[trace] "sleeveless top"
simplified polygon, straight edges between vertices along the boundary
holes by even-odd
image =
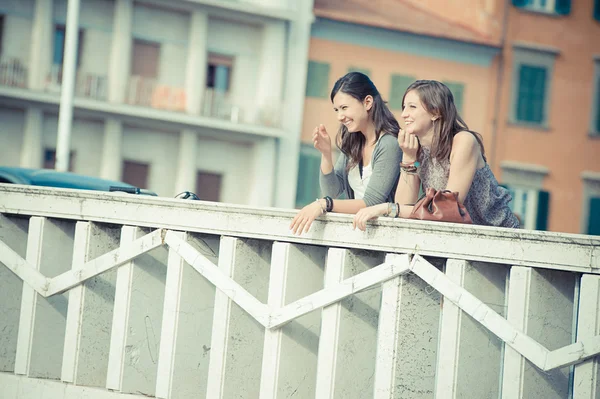
[[[512,198],[508,190],[499,185],[487,163],[484,167],[476,170],[470,189],[465,199],[464,204],[471,217],[474,224],[500,227],[519,228],[519,221],[510,209],[508,205]],[[440,161],[431,157],[429,148],[421,146],[419,157],[420,166],[418,172],[424,190],[429,187],[439,190],[446,189],[449,176],[450,166],[449,160]]]

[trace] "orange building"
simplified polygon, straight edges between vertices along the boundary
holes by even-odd
[[[526,228],[600,234],[600,98],[600,42],[591,39],[600,36],[599,9],[600,1],[584,0],[572,6],[566,0],[513,0],[514,4],[491,0],[472,0],[455,4],[440,0],[314,0],[316,20],[312,27],[298,187],[297,205],[301,206],[319,196],[318,181],[320,154],[312,147],[311,134],[316,124],[323,123],[333,135],[337,130],[338,124],[329,99],[329,93],[335,81],[348,71],[359,70],[369,75],[400,122],[401,101],[405,88],[415,79],[435,79],[446,83],[453,92],[460,112],[470,127],[483,135],[488,160],[499,180],[513,191],[513,211],[520,215]]]

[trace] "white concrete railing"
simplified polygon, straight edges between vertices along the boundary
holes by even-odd
[[[287,231],[293,211],[104,193],[0,185],[0,264],[0,320],[0,397],[9,399],[34,397],[77,398],[86,395],[110,398],[152,396],[163,398],[314,398],[597,398],[599,382],[600,322],[600,237],[387,219],[379,220],[365,233],[351,230],[350,217],[334,214],[316,222],[311,233],[297,238]]]
[[[75,95],[79,97],[85,97],[100,100],[107,100],[107,77],[88,73],[78,70],[77,73],[75,85]],[[47,77],[45,87],[46,92],[60,93],[62,85],[62,65],[53,64]]]

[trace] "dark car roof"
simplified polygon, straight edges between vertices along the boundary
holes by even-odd
[[[122,182],[104,179],[67,172],[60,172],[49,169],[32,169],[13,167],[0,167],[0,182],[7,181],[11,183],[51,187],[67,188],[91,190],[108,191],[112,185],[124,188],[135,188],[134,186]]]

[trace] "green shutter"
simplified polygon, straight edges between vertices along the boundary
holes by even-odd
[[[556,0],[555,6],[555,10],[557,14],[562,15],[567,15],[570,13],[571,7],[571,0]]]
[[[296,207],[300,208],[312,202],[318,197],[320,197],[319,178],[321,157],[319,152],[313,148],[308,146],[306,146],[301,149],[299,160],[299,165],[297,186],[296,199]]]
[[[549,192],[545,191],[538,191],[538,199],[536,221],[536,230],[547,230],[548,219],[549,213],[549,202],[550,196]]]
[[[329,90],[329,82],[330,64],[312,61],[309,61],[307,74],[306,95],[308,97],[327,98]]]
[[[546,88],[547,68],[522,64],[519,70],[518,95],[516,114],[516,119],[519,121],[536,123],[541,124],[544,122],[544,111]]]
[[[599,133],[600,135],[600,76],[598,76],[596,86],[596,112],[595,119],[596,117],[595,129],[595,133]],[[597,67],[598,70],[600,70],[600,67]]]
[[[516,7],[523,7],[527,4],[527,0],[512,0],[512,4]]]
[[[371,72],[370,69],[366,68],[356,67],[352,66],[348,68],[348,73],[353,72],[359,72],[370,77]]]
[[[391,109],[402,110],[402,102],[406,89],[416,80],[413,76],[397,75],[392,75],[391,84],[390,96],[389,101],[389,105]]]
[[[600,197],[594,197],[590,199],[588,221],[587,234],[594,235],[600,235]]]
[[[450,90],[452,93],[454,98],[454,102],[459,113],[462,114],[463,110],[464,85],[465,84],[454,82],[443,82]]]
[[[600,21],[600,0],[595,0],[594,5],[594,10],[593,15],[595,20]]]

